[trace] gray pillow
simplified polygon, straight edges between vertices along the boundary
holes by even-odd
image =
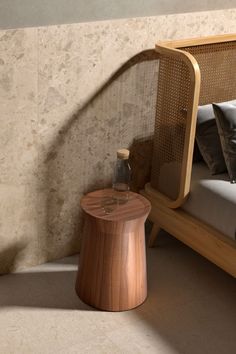
[[[236,183],[236,105],[228,103],[222,103],[218,104],[213,104],[214,111],[216,118],[217,125],[220,137],[223,153],[225,160],[231,183]]]
[[[214,113],[213,108],[211,103],[207,105],[201,106],[198,107],[197,121],[196,132],[196,138],[199,149],[203,158],[211,172],[211,174],[218,174],[227,171],[225,161],[222,150],[220,139],[218,132]]]
[[[195,140],[194,144],[193,159],[193,163],[195,163],[203,161],[203,158],[200,151],[196,140]]]

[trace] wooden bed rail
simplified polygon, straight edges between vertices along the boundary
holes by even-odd
[[[227,42],[235,41],[236,39],[236,34],[225,34],[221,35],[217,35],[204,37],[200,37],[188,39],[172,40],[167,41],[163,41],[159,43],[156,44],[157,47],[162,46],[170,48],[182,48],[211,44],[217,44]]]

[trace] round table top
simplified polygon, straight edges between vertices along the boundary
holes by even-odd
[[[81,206],[84,211],[88,214],[96,218],[105,220],[109,221],[125,221],[137,219],[141,217],[145,216],[149,213],[151,209],[151,205],[149,201],[141,195],[130,191],[127,203],[119,204],[113,197],[114,192],[113,189],[102,189],[104,190],[99,190],[86,194],[81,200]]]

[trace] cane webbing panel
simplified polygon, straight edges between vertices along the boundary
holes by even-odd
[[[158,91],[156,117],[154,139],[154,146],[151,179],[151,186],[173,201],[177,200],[183,183],[182,179],[183,173],[187,174],[192,166],[187,166],[185,171],[183,171],[184,162],[187,158],[186,153],[184,156],[185,146],[185,137],[187,122],[187,116],[186,111],[190,111],[193,106],[193,92],[190,92],[190,84],[191,80],[189,70],[182,60],[165,55],[161,56],[158,83]],[[206,44],[182,48],[181,49],[190,52],[198,62],[201,74],[200,100],[200,104],[204,104],[231,100],[236,98],[236,41]]]
[[[174,200],[178,197],[183,153],[184,149],[186,110],[189,105],[189,91],[190,79],[189,70],[183,60],[161,56],[160,60],[158,85],[156,118],[155,125],[153,158],[151,178],[151,186]]]
[[[222,102],[236,98],[236,40],[231,42],[227,42],[204,45],[186,48],[182,48],[194,56],[199,65],[201,73],[201,86],[199,103],[201,105],[214,102]]]

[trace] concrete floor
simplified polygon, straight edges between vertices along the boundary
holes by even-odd
[[[143,305],[131,311],[116,313],[102,312],[91,308],[80,301],[74,292],[74,288],[77,266],[77,256],[70,257],[30,269],[26,271],[0,277],[0,354],[7,354],[39,354],[55,353],[72,354],[83,353],[102,354],[125,353],[196,354],[236,354],[236,280],[176,240],[163,233],[159,236],[158,247],[147,250],[148,268],[148,298]]]

